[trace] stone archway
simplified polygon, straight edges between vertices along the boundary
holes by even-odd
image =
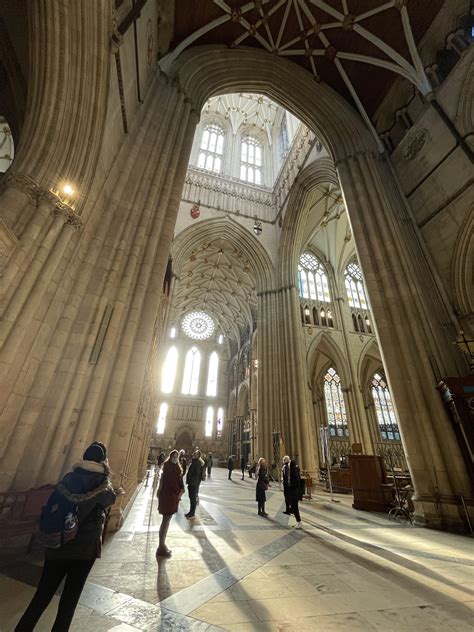
[[[185,450],[185,454],[191,454],[193,447],[193,436],[191,432],[187,429],[179,429],[176,434],[175,449],[181,450],[181,449]]]
[[[391,388],[397,404],[416,492],[418,520],[434,526],[460,527],[460,493],[469,498],[470,488],[455,439],[433,387],[433,360],[444,373],[455,375],[459,368],[449,341],[449,316],[421,248],[405,200],[386,157],[379,155],[375,142],[363,122],[344,100],[323,84],[317,84],[302,68],[260,50],[199,47],[188,49],[161,74],[137,117],[136,134],[123,141],[120,157],[107,174],[95,168],[98,160],[97,143],[102,140],[106,117],[107,90],[98,90],[100,110],[89,108],[94,124],[94,152],[85,152],[86,143],[72,135],[68,145],[51,142],[57,131],[47,136],[50,145],[41,162],[22,152],[19,164],[27,179],[12,178],[0,201],[10,227],[25,226],[25,248],[14,251],[2,281],[8,295],[8,316],[1,332],[6,342],[2,354],[5,385],[1,399],[2,454],[6,455],[0,486],[17,489],[57,477],[68,461],[80,455],[84,443],[94,437],[108,442],[116,458],[116,471],[127,461],[146,376],[146,359],[154,340],[156,315],[161,299],[161,285],[170,247],[193,134],[201,106],[209,96],[235,91],[262,92],[292,112],[322,139],[330,153],[345,200],[378,331]],[[291,269],[282,265],[284,284],[272,279],[259,295],[259,421],[264,429],[265,451],[270,452],[270,423],[282,424],[292,402],[274,365],[273,349],[284,348],[286,365],[303,367],[295,324],[284,330],[280,324],[294,312],[297,300]],[[84,184],[94,172],[94,184],[81,200],[82,216],[56,212],[49,220],[56,203],[37,183],[57,177],[59,163],[69,175],[75,164]],[[90,366],[89,359],[108,305],[113,309],[100,363]],[[28,114],[25,128],[54,127],[49,107]],[[93,78],[98,82],[109,61],[108,30],[103,27],[103,38],[96,43],[101,66]],[[299,412],[305,408],[304,384],[299,380],[292,384]],[[41,251],[35,271],[39,281],[32,291],[27,261]],[[307,445],[307,428],[294,425],[295,443]],[[49,47],[36,63],[49,68],[54,57]],[[48,31],[39,29],[36,43],[55,41]],[[293,205],[287,215],[297,229],[299,209]],[[48,460],[35,458],[38,446],[48,447]],[[51,100],[61,102],[62,88],[59,82]],[[22,409],[28,410],[28,425],[19,422]],[[71,46],[80,42],[71,29]],[[72,232],[87,222],[87,231]],[[34,212],[33,203],[39,199],[39,212]]]

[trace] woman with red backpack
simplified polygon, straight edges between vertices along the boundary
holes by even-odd
[[[105,522],[106,511],[115,501],[116,495],[109,477],[110,470],[108,464],[106,446],[99,442],[94,442],[85,451],[82,459],[73,466],[73,471],[67,474],[56,487],[42,511],[40,522],[40,531],[46,546],[45,560],[41,577],[34,597],[16,627],[14,632],[31,632],[52,599],[61,582],[65,577],[65,582],[52,632],[67,632],[69,628],[84,585],[95,561],[101,555],[102,535]]]

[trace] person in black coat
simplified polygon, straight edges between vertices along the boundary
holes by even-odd
[[[73,471],[67,474],[54,490],[43,511],[52,513],[58,503],[74,504],[77,508],[78,531],[75,537],[57,548],[46,548],[43,570],[37,589],[33,598],[16,627],[14,632],[31,632],[47,607],[64,578],[65,582],[52,632],[67,632],[69,628],[84,585],[95,561],[101,554],[102,536],[107,509],[115,502],[116,495],[109,477],[109,471],[106,448],[102,443],[94,442],[85,451],[82,459],[73,466]]]
[[[265,517],[269,515],[265,512],[266,492],[268,488],[268,475],[266,461],[263,457],[259,459],[258,464],[257,480],[256,489],[256,500],[258,504],[258,515]]]
[[[246,465],[246,459],[244,455],[242,455],[241,458],[240,463],[240,467],[242,474],[241,480],[244,480],[244,476]]]
[[[285,509],[284,514],[291,515],[290,485],[290,456],[284,456],[283,459],[282,475],[283,487],[285,502]]]
[[[199,488],[202,476],[202,469],[204,466],[204,462],[201,457],[201,453],[198,449],[193,452],[193,457],[187,472],[186,481],[188,488],[188,493],[190,501],[190,511],[184,516],[188,519],[191,519],[195,517],[195,513]]]
[[[290,507],[289,511],[295,516],[297,522],[295,526],[296,529],[302,528],[302,524],[298,504],[301,499],[302,501],[302,492],[300,470],[295,459],[291,459],[289,469],[289,487],[288,494],[290,503]]]
[[[229,456],[227,465],[228,473],[228,480],[232,480],[232,472],[234,468],[233,455]]]

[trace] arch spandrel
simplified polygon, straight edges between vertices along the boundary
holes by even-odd
[[[314,131],[327,147],[335,161],[345,159],[359,152],[371,151],[378,154],[375,141],[359,115],[343,98],[327,85],[316,82],[309,72],[286,60],[258,49],[241,47],[237,50],[221,46],[199,46],[187,49],[174,61],[168,65],[166,58],[161,62],[162,71],[178,82],[179,86],[194,103],[196,111],[200,111],[205,102],[209,97],[232,92],[250,92],[263,94],[281,105]]]

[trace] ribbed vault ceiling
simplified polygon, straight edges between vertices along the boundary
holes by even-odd
[[[216,237],[193,251],[178,271],[173,294],[172,313],[172,322],[177,322],[191,309],[202,309],[215,318],[224,332],[238,343],[242,331],[251,325],[256,313],[256,299],[255,282],[250,263],[243,251],[235,247],[226,240]]]
[[[422,37],[443,4],[443,0],[418,1],[410,0],[256,0],[249,2],[242,0],[194,0],[191,11],[184,2],[176,5],[174,40],[170,49],[173,57],[189,46],[205,44],[222,44],[232,47],[247,46],[258,47],[299,64],[312,73],[316,80],[327,83],[356,106],[358,99],[371,116],[398,73],[407,78],[424,92],[429,90],[422,66],[413,56],[415,45]]]

